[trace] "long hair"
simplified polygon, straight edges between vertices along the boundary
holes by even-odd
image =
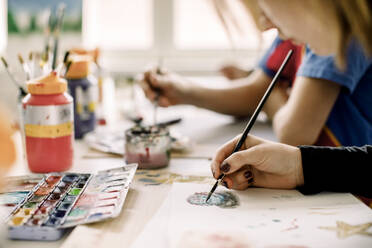
[[[339,12],[338,16],[339,20],[339,27],[341,30],[340,45],[339,50],[340,54],[344,56],[341,52],[346,50],[345,47],[347,46],[351,39],[355,37],[361,43],[367,55],[372,55],[372,9],[371,2],[367,0],[327,0],[332,1],[335,6],[337,11]]]

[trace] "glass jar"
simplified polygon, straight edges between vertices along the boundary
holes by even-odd
[[[136,126],[125,131],[125,158],[127,163],[138,163],[138,169],[153,169],[162,168],[168,166],[170,158],[171,138],[168,130],[166,127],[150,126],[146,127]]]

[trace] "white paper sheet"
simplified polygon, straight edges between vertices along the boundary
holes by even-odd
[[[310,196],[304,196],[297,191],[293,190],[250,189],[242,192],[232,191],[239,199],[239,205],[234,208],[223,208],[215,206],[202,206],[192,205],[185,200],[196,192],[207,192],[211,189],[209,185],[186,183],[174,183],[167,202],[163,206],[170,206],[168,231],[168,235],[170,247],[287,247],[372,247],[372,229],[367,223],[372,222],[372,211],[358,200],[349,194],[326,193]],[[225,191],[220,186],[217,191]]]
[[[152,219],[148,222],[143,230],[132,245],[131,248],[140,248],[152,246],[150,247],[154,248],[164,248],[169,247],[169,240],[167,237],[168,225],[170,208],[171,208],[169,196],[164,200],[164,202]]]

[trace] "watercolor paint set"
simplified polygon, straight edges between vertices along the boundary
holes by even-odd
[[[80,224],[96,222],[115,217],[119,215],[125,200],[129,187],[137,168],[137,164],[130,164],[124,166],[112,169],[100,171],[94,174],[80,173],[55,173],[34,175],[22,177],[7,178],[6,186],[2,191],[0,195],[0,204],[3,210],[3,220],[8,224],[8,238],[12,239],[31,240],[59,240],[68,229]]]

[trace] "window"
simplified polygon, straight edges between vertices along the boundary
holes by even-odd
[[[146,50],[151,48],[153,41],[152,16],[153,0],[123,0],[119,1],[115,0],[87,0],[84,9],[86,18],[85,21],[83,37],[86,45],[91,46],[98,46],[110,50]]]
[[[6,5],[5,1],[0,1],[0,55],[5,50],[7,37],[7,33],[6,28],[7,30],[7,25],[6,16],[7,18],[6,11]]]
[[[174,24],[174,43],[176,48],[181,49],[186,49],[190,50],[197,49],[231,49],[233,45],[237,49],[254,49],[258,47],[258,38],[257,31],[245,11],[245,10],[240,1],[230,1],[229,5],[242,26],[244,26],[244,33],[240,33],[232,32],[232,43],[230,40],[223,25],[220,20],[211,0],[206,0],[202,1],[198,0],[174,0],[174,10],[173,14]]]
[[[244,23],[244,36],[233,35],[233,48],[210,0],[104,0],[83,0],[83,28],[81,40],[79,35],[66,33],[61,36],[61,50],[79,46],[81,41],[85,46],[92,47],[99,46],[103,52],[102,57],[103,66],[114,71],[128,71],[133,72],[143,70],[145,65],[157,63],[160,57],[163,59],[165,66],[178,71],[215,71],[225,60],[234,60],[241,64],[251,66],[256,62],[258,57],[275,36],[275,31],[271,31],[264,35],[263,43],[258,37],[255,29],[240,4],[240,0],[227,0],[235,6],[237,18]],[[25,41],[20,37],[9,37],[8,48],[12,55],[22,51],[18,50]],[[31,49],[40,49],[43,45],[43,35],[38,35],[28,38],[30,45],[26,47],[24,53],[28,53]],[[0,22],[0,51],[6,44],[6,29],[4,22]],[[0,0],[1,10],[5,9],[7,0]],[[0,11],[0,19],[6,19],[6,12]]]

